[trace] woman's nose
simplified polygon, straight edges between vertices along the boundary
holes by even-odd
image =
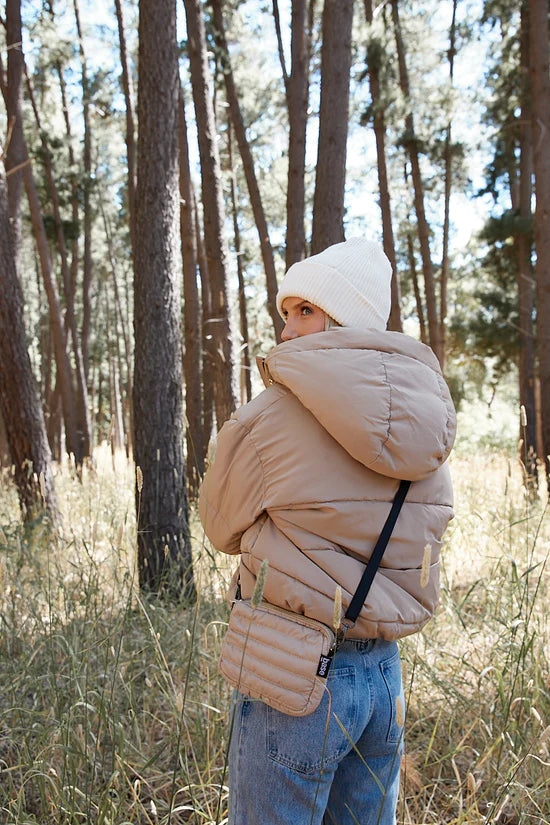
[[[281,334],[281,339],[284,341],[291,340],[296,337],[296,332],[293,328],[290,322],[287,320]]]

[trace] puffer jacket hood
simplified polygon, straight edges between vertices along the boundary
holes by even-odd
[[[400,333],[339,327],[320,334],[306,336],[279,345],[264,359],[259,359],[259,368],[266,387],[272,381],[286,386],[315,417],[323,427],[352,457],[371,470],[394,479],[417,480],[428,476],[446,460],[453,445],[456,432],[456,417],[452,401],[435,356],[427,346]]]
[[[279,344],[259,363],[267,389],[235,412],[219,431],[215,456],[200,488],[199,511],[206,534],[216,549],[241,556],[239,571],[243,599],[251,597],[262,560],[269,561],[263,596],[269,603],[332,625],[336,585],[341,587],[344,611],[356,588],[388,514],[401,478],[413,481],[380,565],[351,637],[395,639],[417,631],[429,620],[439,599],[439,557],[443,533],[452,515],[452,488],[446,460],[455,436],[455,413],[436,358],[427,347],[400,333],[344,328],[335,328]]]

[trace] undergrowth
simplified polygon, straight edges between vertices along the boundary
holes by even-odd
[[[223,593],[236,562],[213,552],[205,541],[195,514],[191,520],[198,604],[190,608],[141,597],[136,585],[134,559],[133,473],[120,455],[112,467],[100,453],[98,470],[86,472],[82,485],[65,469],[57,474],[57,490],[64,509],[66,536],[54,545],[39,523],[27,531],[20,527],[15,497],[5,477],[0,492],[0,824],[78,825],[223,823],[227,814],[227,791],[223,784],[230,692],[217,673],[216,662],[227,614]],[[499,454],[489,454],[452,461],[457,507],[443,550],[441,607],[424,631],[401,642],[407,698],[406,749],[398,823],[499,823],[503,825],[550,823],[550,659],[548,622],[550,527],[545,503],[524,496],[520,469]]]

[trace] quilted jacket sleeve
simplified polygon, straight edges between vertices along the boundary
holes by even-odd
[[[264,490],[264,473],[256,447],[247,429],[237,420],[233,418],[224,424],[218,435],[215,457],[203,480],[199,497],[199,514],[206,534],[215,548],[230,555],[240,552],[240,542],[242,534],[255,522],[263,510]]]

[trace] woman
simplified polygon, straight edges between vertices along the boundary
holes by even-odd
[[[390,308],[391,265],[378,244],[355,237],[291,266],[277,295],[277,307],[285,322],[282,340],[259,365],[267,390],[236,412],[219,433],[215,459],[205,478],[200,497],[201,521],[213,545],[224,553],[241,554],[239,573],[242,597],[250,599],[262,559],[269,560],[263,597],[267,602],[332,625],[336,585],[341,585],[344,610],[351,599],[386,518],[401,478],[413,481],[361,614],[334,657],[328,691],[316,712],[297,719],[237,693],[229,755],[229,825],[372,825],[394,824],[399,784],[404,702],[397,639],[421,629],[431,616],[439,596],[439,550],[443,533],[452,513],[452,488],[445,463],[455,436],[455,412],[436,358],[428,347],[402,334],[385,331]]]

